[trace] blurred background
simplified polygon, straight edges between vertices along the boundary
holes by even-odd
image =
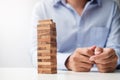
[[[32,40],[31,34],[32,34],[31,30],[32,25],[31,24],[32,13],[33,7],[38,0],[0,0],[0,67],[32,67],[31,60],[30,52],[31,48]]]
[[[32,67],[31,54],[32,40],[32,22],[31,24],[32,18],[32,13],[33,7],[38,0],[0,0],[0,67]],[[118,4],[119,2],[120,4],[120,0],[116,0]]]

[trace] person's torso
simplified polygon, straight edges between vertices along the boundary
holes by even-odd
[[[58,52],[73,52],[76,48],[83,47],[88,47],[94,45],[101,47],[105,47],[107,40],[108,39],[111,27],[111,23],[113,15],[114,9],[114,3],[112,1],[106,0],[99,0],[102,2],[99,4],[94,4],[96,3],[90,4],[92,3],[87,3],[87,4],[83,12],[82,16],[79,16],[76,12],[70,5],[66,5],[66,6],[61,3],[56,3],[59,5],[54,5],[53,7],[52,1],[54,0],[51,0],[47,2],[43,1],[43,4],[41,8],[43,10],[41,10],[43,15],[42,16],[43,19],[54,19],[52,20],[56,23],[57,33],[57,44]]]

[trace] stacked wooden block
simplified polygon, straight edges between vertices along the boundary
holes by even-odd
[[[57,53],[57,49],[56,34],[56,27],[54,22],[50,19],[51,20],[43,20],[39,21],[37,28],[37,35],[38,47],[37,51],[38,55],[38,73],[49,74],[53,74],[57,73],[57,58],[56,60],[57,56],[56,58]]]

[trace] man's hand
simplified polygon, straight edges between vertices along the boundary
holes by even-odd
[[[117,65],[117,61],[118,57],[117,57],[115,52],[114,49],[110,48],[101,48],[97,47],[95,50],[95,55],[90,58],[90,60],[95,62],[97,66],[99,71],[104,73],[109,72],[113,72],[115,69]]]
[[[89,48],[80,48],[76,49],[72,55],[67,59],[66,63],[66,67],[70,70],[78,72],[86,72],[90,71],[91,67],[92,69],[93,63],[93,62],[89,60],[90,57],[94,55],[94,50],[96,46],[93,46]]]

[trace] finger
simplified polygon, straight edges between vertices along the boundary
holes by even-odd
[[[116,69],[117,63],[118,62],[110,62],[112,63],[104,64],[96,64],[99,71],[100,72],[105,73],[112,72]]]
[[[94,61],[95,56],[96,55],[100,54],[103,52],[103,48],[99,47],[96,47],[94,53],[95,55],[93,57],[92,55],[89,59],[90,61]]]
[[[116,54],[114,53],[108,52],[104,52],[98,55],[92,56],[92,58],[91,56],[92,60],[96,61],[100,60],[107,59],[113,56],[114,55]]]
[[[93,66],[93,65],[88,63],[80,62],[79,65],[80,63],[79,67],[82,67],[87,69],[91,69]]]
[[[91,69],[93,65],[81,62],[80,61],[79,66],[76,67],[80,70],[80,68],[83,72],[82,68],[83,69],[86,69],[84,71],[90,71],[90,69]]]
[[[94,61],[99,63],[100,62],[106,62],[103,60],[108,60],[109,58],[113,56],[113,55],[110,56],[109,54],[109,56],[102,53],[101,54],[92,56],[88,59],[91,61]]]
[[[94,54],[97,55],[103,52],[103,48],[99,47],[96,47],[95,50]]]
[[[89,50],[91,49],[85,48],[78,48],[77,51],[77,53],[80,53],[78,54],[83,55],[87,57],[90,57],[94,55],[93,51]]]
[[[111,56],[111,57],[103,59],[99,59],[95,60],[95,63],[103,64],[107,64],[113,62],[117,62],[116,56],[114,55]]]
[[[92,56],[88,59],[93,62],[95,61],[95,57],[97,56],[94,56],[96,55]]]
[[[83,55],[80,55],[79,57],[79,61],[82,62],[92,64],[94,63],[88,59],[90,58]]]
[[[95,45],[92,46],[87,49],[94,51],[96,47]]]
[[[109,62],[111,63],[101,64],[98,63],[96,64],[99,69],[103,69],[111,67],[111,68],[115,68],[117,64],[117,62]]]
[[[79,72],[84,71],[82,72],[90,71],[90,70],[92,66],[92,65],[80,62],[78,63],[75,62],[72,66],[72,69],[71,70]]]
[[[100,71],[98,72],[105,73],[110,73],[115,71],[115,68],[113,68],[109,67],[110,68],[101,69],[97,69]]]

